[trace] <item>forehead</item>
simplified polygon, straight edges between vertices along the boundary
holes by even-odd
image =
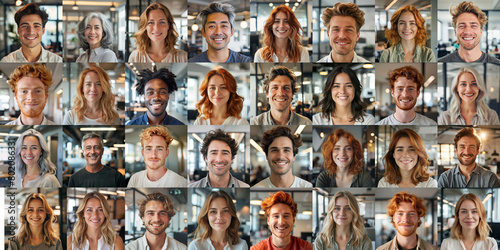
[[[211,84],[225,84],[224,81],[223,77],[218,74],[216,74],[212,76],[209,78],[208,84],[210,85]]]
[[[341,136],[335,144],[336,145],[350,145],[349,141],[345,136]]]
[[[151,10],[148,15],[149,20],[150,19],[155,19],[153,18],[160,19],[166,19],[166,15],[163,10],[157,9],[155,10]]]
[[[85,75],[85,76],[84,80],[87,81],[95,81],[100,80],[98,75],[95,72],[91,71],[89,72]]]
[[[460,209],[475,209],[477,208],[475,202],[474,202],[471,200],[466,200],[464,201],[463,201],[460,207]]]
[[[329,25],[330,23],[330,27],[335,27],[333,26],[340,27],[357,27],[355,18],[354,18],[350,16],[333,16],[330,20]]]
[[[406,11],[404,11],[399,18],[399,20],[407,20],[412,21],[410,20],[415,20],[415,18],[412,12]]]
[[[274,205],[270,208],[270,210],[269,214],[287,214],[292,214],[292,210],[291,207],[286,204],[280,203],[278,203]]]
[[[38,78],[34,77],[22,77],[17,83],[17,89],[23,88],[24,89],[30,89],[45,88],[45,86],[42,81]]]
[[[31,145],[36,144],[34,145],[39,145],[38,139],[34,136],[26,136],[23,141],[23,145],[29,144]]]
[[[399,138],[396,144],[396,148],[398,146],[409,146],[407,145],[411,146],[411,142],[409,138],[405,136],[400,138]]]
[[[94,197],[94,198],[89,199],[86,204],[86,207],[100,207],[102,206],[101,201],[97,198]]]
[[[100,145],[102,144],[99,138],[90,138],[84,141],[84,146],[91,145]]]
[[[477,147],[476,141],[473,137],[469,136],[465,136],[461,138],[460,138],[457,143],[459,145],[476,145]]]
[[[42,20],[40,16],[36,14],[28,14],[30,15],[25,15],[21,17],[20,22],[20,24],[27,23],[42,23]]]
[[[148,202],[147,202],[145,206],[145,210],[156,210],[165,211],[164,204],[163,202],[156,200],[152,200]]]
[[[271,143],[269,147],[279,147],[283,148],[284,147],[288,147],[293,148],[293,143],[291,139],[287,137],[283,136],[282,136],[274,139],[272,143]]]
[[[334,83],[349,82],[351,82],[351,80],[348,74],[343,72],[342,72],[338,74],[337,74],[334,79]]]
[[[280,11],[275,15],[275,19],[287,19],[288,17],[288,16],[285,12],[281,11]]]
[[[39,199],[33,199],[29,202],[28,207],[43,207],[43,204],[41,200]]]
[[[211,141],[208,147],[208,151],[217,150],[227,150],[231,152],[231,149],[227,143],[223,141],[218,140],[214,140],[212,141]]]
[[[291,85],[291,80],[288,76],[282,75],[278,75],[278,76],[274,78],[274,79],[270,81],[270,85]]]
[[[101,25],[101,21],[98,17],[94,17],[92,18],[91,18],[88,24],[93,25]]]
[[[225,14],[221,12],[214,12],[216,13],[212,13],[207,16],[207,23],[212,22],[229,22],[229,17]]]
[[[478,18],[475,14],[470,13],[466,12],[468,13],[463,13],[458,16],[456,20],[457,23],[479,23],[479,19]]]
[[[157,135],[153,135],[149,141],[145,141],[144,145],[147,146],[162,146],[166,147],[166,143],[164,138],[160,136]]]
[[[397,87],[417,87],[417,83],[412,80],[409,79],[403,76],[399,76],[394,83],[394,86]]]
[[[349,205],[348,201],[346,197],[338,197],[335,201],[335,205],[338,206],[342,206]]]
[[[149,81],[145,84],[145,89],[160,89],[165,88],[163,89],[168,89],[168,87],[166,83],[162,80],[156,78]]]
[[[227,207],[227,203],[225,199],[221,197],[216,197],[218,198],[213,199],[211,203],[210,204],[210,208],[219,207]]]
[[[416,211],[416,210],[413,206],[411,202],[402,202],[398,204],[398,209],[396,210],[400,211],[398,210],[405,211]]]
[[[475,80],[475,78],[473,74],[469,72],[464,72],[466,73],[462,73],[459,78],[459,81],[465,81],[469,80],[467,81]]]

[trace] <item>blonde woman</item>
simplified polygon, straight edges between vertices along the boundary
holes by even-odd
[[[486,212],[482,202],[475,194],[469,193],[461,196],[455,207],[455,220],[451,228],[451,238],[444,239],[441,246],[441,250],[498,250],[498,246],[496,240],[488,236],[491,229],[486,220]]]
[[[54,213],[43,194],[34,193],[29,195],[23,205],[19,218],[21,224],[17,234],[13,239],[9,241],[8,250],[63,250],[62,245],[60,240],[57,236],[52,224],[55,219]]]
[[[366,234],[364,227],[363,220],[360,215],[358,202],[354,196],[349,191],[342,191],[336,193],[329,203],[328,208],[328,212],[322,229],[314,243],[314,250],[331,250],[340,249],[363,250],[372,250],[372,243],[370,239]]]
[[[86,194],[76,211],[77,217],[77,221],[72,234],[68,236],[67,241],[68,249],[71,250],[124,250],[124,244],[122,240],[115,232],[110,220],[110,209],[105,197],[97,191]]]

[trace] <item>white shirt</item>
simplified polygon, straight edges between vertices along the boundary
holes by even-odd
[[[308,51],[307,50],[305,47],[301,46],[301,57],[299,62],[310,62],[309,55]],[[263,48],[260,48],[255,54],[254,58],[254,62],[264,63],[268,62],[262,57],[262,52]],[[279,59],[275,52],[272,57],[273,58],[273,62],[279,62]],[[283,63],[289,62],[289,60],[288,55],[283,61]]]
[[[490,237],[488,237],[483,241],[476,241],[473,246],[471,250],[498,250],[498,248],[496,240]],[[465,246],[462,240],[450,238],[446,238],[448,239],[444,239],[441,246],[441,250],[466,250]]]
[[[43,119],[41,124],[38,125],[60,125],[56,123],[45,118],[47,117],[43,116]],[[17,119],[6,124],[7,125],[26,125],[21,122],[21,117],[20,115]]]
[[[54,174],[45,173],[37,178],[37,179],[32,180],[27,182],[26,186],[24,188],[33,187],[48,187],[46,188],[55,187],[61,187],[61,185],[58,180],[55,176]],[[15,182],[13,187],[22,188],[23,188],[23,182],[23,177],[19,176],[14,176],[16,177]]]
[[[114,245],[112,246],[106,245],[102,236],[101,236],[98,241],[98,250],[114,250]],[[72,249],[75,250],[89,250],[90,248],[90,247],[88,239],[86,239],[84,245],[83,244],[82,248],[77,248],[74,241],[73,241],[72,245],[73,243]]]
[[[45,50],[42,45],[42,48],[41,55],[36,63],[40,63],[44,62],[51,63],[62,63],[62,57],[59,56],[49,51]],[[4,57],[1,61],[2,62],[28,62],[26,58],[25,58],[21,48],[17,50]]]
[[[190,243],[188,249],[189,250],[215,250],[209,237],[205,240],[202,240],[198,238]],[[236,245],[231,245],[229,244],[230,240],[228,240],[228,242],[224,248],[222,249],[227,250],[248,250],[248,246],[246,242],[242,239],[240,239],[239,243]]]
[[[332,120],[329,116],[326,118],[325,119],[322,115],[322,113],[318,113],[314,115],[313,116],[313,125],[334,125]],[[365,113],[363,116],[363,122],[360,121],[362,120],[356,120],[354,124],[355,125],[374,125],[375,123],[375,119],[371,114]]]
[[[147,242],[146,234],[144,234],[144,236],[126,245],[125,248],[127,250],[150,250],[150,248]],[[164,245],[163,245],[161,249],[164,250],[186,250],[187,248],[184,244],[168,236],[166,236]]]
[[[416,187],[419,188],[436,188],[438,187],[437,182],[436,180],[430,177],[428,177],[430,178],[426,181],[418,183]],[[400,187],[396,184],[389,184],[386,180],[384,176],[379,182],[377,187],[380,188],[398,188]]]
[[[77,121],[77,117],[74,115],[72,110],[70,110],[65,114],[62,125],[110,125],[98,122],[98,119],[91,119],[84,116],[82,121],[78,122]],[[121,121],[118,115],[112,123],[112,125],[121,125]]]
[[[239,118],[239,119],[233,116],[229,116],[223,123],[222,125],[249,125],[248,121],[247,120],[243,118]],[[206,118],[202,115],[203,116],[198,117],[193,124],[194,125],[211,125],[210,119],[204,119]]]
[[[357,55],[356,52],[354,52],[354,56],[351,62],[351,63],[366,62],[370,62],[364,58]],[[332,56],[333,51],[331,51],[329,55],[322,58],[318,61],[318,63],[322,62],[333,63]]]
[[[420,114],[416,113],[416,117],[412,121],[407,123],[403,123],[394,118],[394,114],[391,115],[383,119],[374,125],[437,125],[436,121],[433,120],[427,117]]]
[[[115,52],[110,49],[107,49],[100,47],[97,48],[90,51],[90,59],[88,55],[89,54],[89,50],[88,50],[77,58],[76,62],[78,63],[95,62],[114,63],[118,62]]]
[[[129,182],[127,187],[187,187],[187,179],[178,174],[171,170],[167,170],[167,171],[159,180],[155,181],[150,181],[147,177],[147,170],[143,170],[139,172],[134,174],[133,174]]]
[[[294,181],[292,184],[289,188],[311,188],[313,187],[311,183],[307,181],[296,176],[295,177]],[[270,180],[269,176],[268,178],[267,178],[252,186],[252,188],[278,188],[274,186]]]

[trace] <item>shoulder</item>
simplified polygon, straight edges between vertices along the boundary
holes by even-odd
[[[293,187],[299,187],[312,188],[312,184],[310,182],[303,179],[299,177],[295,176],[295,180],[292,186]]]
[[[391,118],[394,116],[392,115],[389,116],[381,120],[374,125],[391,125],[392,121],[391,123]]]
[[[203,187],[201,186],[202,182],[203,179],[202,179],[200,180],[199,180],[193,183],[188,184],[187,186],[190,188],[194,188]]]
[[[56,54],[49,51],[47,51],[47,58],[46,62],[52,62],[61,63],[63,62],[62,57]]]
[[[389,187],[390,185],[386,180],[386,178],[385,177],[381,177],[383,178],[379,180],[377,187],[380,188]]]
[[[227,62],[235,62],[240,63],[238,62],[245,63],[249,63],[251,62],[251,58],[238,52],[237,52],[230,50],[230,54],[229,58]]]
[[[185,125],[185,124],[176,118],[172,116],[168,115],[170,119],[170,120],[169,124],[163,124],[166,125]]]
[[[118,62],[116,55],[114,51],[110,49],[103,49],[101,53],[102,53],[101,57],[101,61],[99,62],[109,62],[111,63]]]
[[[86,52],[82,53],[84,54],[79,55],[79,56],[76,60],[77,63],[84,62],[84,58],[86,57]]]
[[[64,116],[62,125],[74,125],[75,123],[75,119],[74,114],[72,110],[69,110]]]
[[[294,236],[292,236],[293,240],[294,238],[296,242],[299,246],[298,249],[306,249],[304,250],[310,249],[312,250],[312,245],[311,243],[307,241]]]
[[[430,118],[425,116],[418,113],[417,112],[417,116],[414,121],[417,122],[412,125],[437,125],[436,121]]]
[[[61,186],[58,180],[54,174],[51,174],[48,173],[44,174],[41,181],[39,186],[42,187],[61,187]]]
[[[377,248],[377,250],[389,250],[391,245],[392,244],[394,239],[390,241]]]
[[[362,121],[361,125],[374,125],[375,123],[375,119],[373,115],[366,113],[363,116],[363,123]]]
[[[114,246],[114,249],[116,250],[120,250],[124,249],[124,243],[122,239],[119,235],[116,235]]]
[[[386,49],[382,52],[380,59],[381,64],[382,63],[389,62],[390,55],[392,54],[392,50],[394,46],[391,47]]]
[[[417,186],[420,186],[421,183],[422,184],[421,187],[427,187],[434,188],[438,187],[437,182],[434,178],[430,177],[429,178],[427,181],[419,183]]]
[[[206,51],[203,52],[189,59],[188,62],[209,62],[206,52]]]
[[[309,52],[308,51],[306,47],[302,46],[301,47],[301,61],[299,62],[310,62]]]
[[[254,56],[254,62],[260,62],[258,63],[264,62],[263,58],[262,57],[262,48],[258,49]]]
[[[455,51],[445,56],[438,59],[438,62],[463,62],[460,60],[456,60],[461,58],[458,55],[458,51]]]
[[[334,186],[332,182],[333,179],[335,178],[334,175],[327,170],[323,171],[318,175],[315,185],[317,187],[332,187]]]
[[[139,62],[140,60],[140,54],[142,54],[138,51],[140,50],[135,49],[137,50],[132,51],[131,56],[130,54],[129,59],[128,61],[134,63]]]
[[[20,49],[15,51],[7,55],[8,56],[3,57],[1,61],[4,62],[16,62],[15,56],[17,52],[21,50]]]
[[[253,186],[251,187],[254,188],[269,188],[273,187],[269,185],[270,181],[269,182],[269,178],[270,177],[266,178],[259,182]]]
[[[146,125],[146,123],[144,123],[142,117],[144,116],[142,115],[140,116],[128,121],[126,124],[127,125]]]
[[[234,118],[236,121],[232,124],[230,125],[249,125],[248,121],[246,119],[242,118],[238,119]]]
[[[314,115],[313,114],[312,120],[312,124],[315,125],[330,125],[329,123],[330,119],[326,118],[323,117],[323,113],[318,113]]]
[[[293,112],[295,117],[297,117],[294,119],[298,119],[298,123],[297,121],[296,124],[291,124],[294,125],[312,125],[311,119],[310,121],[307,117],[306,117],[292,111]]]
[[[253,250],[263,249],[267,249],[266,246],[268,245],[269,239],[270,238],[267,238],[260,241],[260,242],[255,245],[254,245],[250,248]]]
[[[166,240],[168,240],[168,249],[177,250],[186,250],[187,248],[185,244],[180,242],[175,239],[168,236],[167,236]]]
[[[264,124],[264,119],[267,114],[270,111],[266,112],[265,112],[251,119],[250,124],[251,125],[271,125],[269,124]]]
[[[195,125],[208,125],[206,124],[206,120],[204,116],[205,115],[200,115],[202,116],[197,117],[194,123],[192,124]]]
[[[446,110],[446,111],[440,113],[439,117],[438,118],[438,124],[441,125],[447,125],[451,123],[451,114],[450,110]]]

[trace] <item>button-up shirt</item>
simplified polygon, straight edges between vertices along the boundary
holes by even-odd
[[[404,60],[405,54],[402,47],[401,43],[399,43],[383,51],[381,55],[380,62],[383,63],[400,63],[405,62]],[[430,48],[424,46],[416,45],[415,50],[413,56],[413,62],[436,62],[435,56],[433,52]]]
[[[466,122],[462,115],[460,114],[460,110],[458,110],[458,114],[456,114],[452,117],[451,111],[450,110],[444,111],[446,112],[441,113],[438,119],[438,124],[441,125],[500,125],[500,123],[498,115],[494,110],[488,108],[487,112],[487,116],[485,120],[481,119],[480,118],[477,112],[473,116],[471,122],[471,124],[466,124]],[[455,121],[451,118],[456,118]]]
[[[147,242],[147,239],[145,233],[142,237],[126,245],[125,248],[127,250],[150,250],[150,248]],[[174,239],[170,237],[166,236],[164,245],[163,245],[161,249],[164,250],[187,250],[187,246]]]
[[[188,185],[189,188],[210,188],[211,186],[209,178],[209,175],[207,175],[207,176],[203,178],[196,182],[189,184]],[[239,180],[235,178],[230,174],[229,186],[228,184],[227,188],[228,187],[234,188],[232,187],[240,188],[249,188],[250,186],[246,183]]]
[[[351,62],[351,63],[355,63],[362,62],[360,63],[369,62],[368,60],[362,57],[357,55],[355,51],[354,54],[352,61]],[[333,63],[332,56],[333,51],[331,51],[329,55],[322,58],[317,62],[319,63],[324,62],[329,63]]]
[[[416,248],[416,250],[438,250],[438,248],[430,243],[424,240],[423,240],[417,235],[418,240]],[[376,249],[378,250],[399,250],[396,236],[394,239]]]
[[[493,188],[499,186],[498,178],[496,174],[492,172],[487,170],[476,164],[475,168],[471,173],[468,181],[466,181],[465,176],[460,172],[460,168],[461,167],[457,166],[441,174],[439,178],[438,185],[439,188]]]
[[[38,63],[44,63],[42,62],[51,63],[62,63],[62,57],[59,56],[51,52],[46,50],[42,47],[41,55],[40,56],[37,62]],[[4,57],[1,61],[2,62],[28,62],[23,53],[22,54],[22,49],[19,49],[15,51]]]
[[[271,115],[271,111],[268,111],[252,119],[251,120],[250,125],[275,125],[274,120]],[[290,115],[288,123],[285,125],[312,125],[312,121],[307,118],[292,111],[290,111]]]
[[[103,47],[99,47],[97,48],[92,50],[88,50],[77,58],[76,62],[85,62],[83,63],[90,62],[96,62],[113,63],[118,62],[115,52],[110,49],[102,48]],[[89,55],[90,53],[90,57],[89,59]]]
[[[150,125],[149,122],[149,120],[146,112],[145,114],[127,122],[126,125]],[[184,123],[173,117],[168,115],[168,113],[166,113],[166,115],[162,123],[162,125],[185,125]]]

